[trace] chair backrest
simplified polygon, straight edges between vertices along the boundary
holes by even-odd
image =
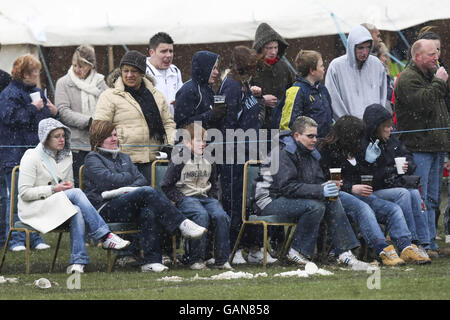
[[[152,164],[152,166],[151,187],[165,196],[165,194],[162,190],[160,185],[165,175],[166,171],[167,170],[169,161],[167,160],[155,160]]]
[[[83,190],[83,176],[84,164],[80,166],[79,171],[79,189]]]
[[[259,174],[259,168],[262,162],[263,161],[257,160],[249,160],[244,164],[243,180],[242,215],[242,220],[245,221],[247,220],[247,212],[252,209],[253,195],[253,185],[255,180]]]
[[[10,228],[13,228],[14,222],[14,214],[17,210],[18,194],[18,186],[19,170],[20,166],[15,166],[12,171],[11,178],[10,200],[10,213],[9,211],[10,217],[9,221],[10,225]]]

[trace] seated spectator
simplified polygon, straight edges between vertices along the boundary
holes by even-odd
[[[327,223],[334,247],[338,255],[338,261],[351,267],[355,270],[368,270],[369,264],[358,260],[351,251],[360,245],[346,216],[340,200],[332,201],[328,197],[336,197],[339,193],[338,183],[326,180],[324,176],[318,160],[319,155],[315,147],[317,139],[317,123],[310,118],[302,116],[295,120],[292,126],[292,131],[283,131],[280,135],[279,167],[277,172],[271,172],[271,164],[279,159],[271,159],[276,152],[271,154],[264,160],[256,183],[255,196],[256,208],[260,215],[276,215],[288,218],[298,218],[298,222],[291,248],[287,255],[287,259],[302,266],[312,259],[317,241],[320,222],[324,219]]]
[[[418,191],[420,178],[412,175],[416,167],[412,155],[401,141],[395,135],[391,137],[392,126],[393,122],[391,113],[382,106],[377,104],[374,104],[367,107],[364,113],[363,119],[366,125],[366,133],[362,143],[362,150],[366,150],[370,145],[377,146],[378,152],[374,157],[369,157],[366,152],[365,158],[362,162],[365,172],[374,176],[373,185],[374,194],[378,197],[398,204],[402,210],[407,224],[412,236],[412,242],[418,246],[420,255],[425,259],[429,258],[424,249],[430,244],[430,236],[428,231],[426,214],[422,211],[421,198],[419,190]],[[407,161],[402,166],[404,174],[398,174],[395,161],[395,157],[405,157]]]
[[[174,202],[179,209],[186,217],[191,219],[198,224],[214,232],[215,238],[214,245],[215,249],[214,252],[215,266],[222,269],[232,269],[228,261],[230,252],[229,236],[230,224],[230,218],[224,210],[218,199],[218,168],[215,162],[212,163],[203,157],[207,134],[205,129],[196,123],[191,123],[185,129],[187,134],[184,138],[183,143],[186,148],[181,150],[181,157],[183,152],[190,152],[190,159],[187,163],[175,164],[170,162],[163,181],[161,187],[171,201]],[[207,237],[205,236],[198,240],[191,240],[189,246],[189,253],[188,260],[191,265],[190,268],[196,270],[206,268],[206,247]],[[214,225],[215,229],[208,228],[210,225]]]
[[[136,222],[141,227],[143,240],[141,246],[143,253],[143,262],[141,268],[142,272],[152,271],[161,272],[168,269],[162,262],[160,242],[161,235],[164,230],[171,234],[179,229],[184,237],[193,238],[200,238],[207,230],[188,219],[180,212],[162,195],[147,185],[147,181],[132,162],[128,155],[120,151],[119,142],[115,125],[107,121],[94,121],[90,129],[90,139],[92,151],[86,156],[83,174],[84,180],[84,188],[88,197],[103,218],[108,222]]]
[[[339,197],[346,213],[356,224],[368,246],[380,257],[383,265],[394,266],[407,262],[424,263],[431,262],[431,260],[421,258],[415,245],[411,243],[411,235],[400,207],[396,204],[380,198],[373,194],[373,190],[371,186],[361,183],[361,166],[356,157],[361,151],[361,142],[365,134],[365,126],[363,121],[356,117],[348,115],[338,119],[327,136],[319,142],[318,147],[321,154],[320,162],[326,177],[330,176],[329,168],[341,168],[341,174],[343,182]],[[385,225],[393,242],[401,254],[400,259],[393,245],[389,245],[378,223]]]
[[[295,61],[297,70],[296,81],[286,92],[285,103],[279,106],[283,110],[275,111],[280,113],[276,127],[279,127],[281,131],[288,130],[296,118],[300,116],[306,116],[311,118],[318,123],[318,137],[322,138],[326,136],[331,128],[333,112],[331,108],[331,99],[327,89],[321,82],[324,78],[325,70],[322,57],[319,52],[307,50],[301,50],[298,54]]]
[[[42,233],[46,233],[60,226],[68,221],[70,228],[71,250],[70,264],[67,269],[67,273],[79,272],[83,274],[85,266],[90,263],[85,244],[85,233],[87,228],[92,239],[104,241],[101,246],[105,249],[114,249],[119,250],[128,246],[130,242],[122,239],[118,236],[110,232],[109,228],[81,190],[73,187],[72,155],[70,147],[71,130],[55,119],[48,118],[40,121],[38,134],[40,142],[36,148],[27,150],[21,160],[18,184],[18,214],[21,221]]]

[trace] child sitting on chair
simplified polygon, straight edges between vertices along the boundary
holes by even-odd
[[[160,186],[167,196],[187,218],[206,228],[212,223],[215,227],[215,244],[214,249],[215,267],[229,270],[233,269],[228,262],[230,250],[229,237],[230,219],[218,200],[218,176],[216,164],[207,160],[203,155],[206,144],[207,133],[203,127],[195,122],[184,127],[185,133],[183,141],[185,147],[181,150],[179,155],[183,158],[183,152],[191,152],[187,160],[180,164],[175,164],[173,158],[169,164],[165,176]],[[190,240],[189,247],[189,258],[190,268],[195,270],[206,269],[205,258],[207,237],[203,236],[200,240]]]

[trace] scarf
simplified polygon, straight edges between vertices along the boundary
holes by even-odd
[[[118,155],[120,151],[120,147],[119,147],[116,149],[115,150],[107,149],[99,147],[97,149],[102,152],[105,153],[109,154],[111,155],[113,159],[117,159],[116,158]]]
[[[265,62],[270,65],[274,65],[277,61],[277,58],[279,57],[275,57],[274,59],[267,59],[266,57]]]
[[[150,138],[154,139],[160,143],[164,145],[166,138],[166,133],[158,107],[152,93],[148,90],[143,81],[138,91],[134,89],[125,85],[125,91],[130,93],[135,100],[137,101],[141,108],[147,123],[149,130]]]
[[[98,83],[104,80],[104,76],[99,74],[93,69],[90,72],[90,73],[86,79],[81,79],[77,77],[73,71],[73,67],[71,66],[68,72],[70,78],[81,92],[82,114],[92,117],[94,113],[98,97],[102,91],[97,87]]]

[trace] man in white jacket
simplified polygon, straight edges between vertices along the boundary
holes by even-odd
[[[146,74],[152,76],[156,81],[156,89],[162,92],[170,108],[172,115],[174,114],[174,105],[175,95],[178,90],[183,84],[180,70],[176,66],[172,64],[174,54],[173,53],[173,39],[166,33],[160,32],[151,37],[149,44],[149,56],[146,62]]]
[[[361,25],[356,25],[349,33],[347,45],[347,53],[331,61],[325,79],[325,84],[330,94],[332,102],[333,116],[335,120],[344,115],[352,115],[362,119],[365,108],[370,105],[376,103],[385,106],[387,91],[387,81],[385,69],[380,61],[375,57],[370,54],[373,47],[373,40],[369,31]]]

